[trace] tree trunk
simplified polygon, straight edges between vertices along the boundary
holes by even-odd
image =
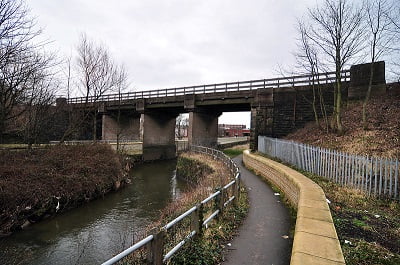
[[[343,130],[341,116],[341,115],[342,95],[341,90],[342,87],[340,77],[339,78],[337,85],[338,85],[337,90],[337,94],[336,111],[336,120],[337,130],[340,136],[341,135],[343,134]]]
[[[312,87],[313,97],[312,106],[314,114],[314,118],[319,129],[320,128],[321,128],[319,121],[319,119],[316,106],[316,99],[315,82],[315,77],[313,72],[312,83]]]
[[[368,103],[370,96],[372,88],[372,85],[374,73],[374,69],[375,55],[376,45],[377,33],[373,33],[372,55],[370,69],[370,75],[367,92],[363,103],[362,116],[363,128],[365,131],[368,127],[366,109],[366,107]]]
[[[93,114],[93,141],[95,142],[97,139],[97,118],[96,111],[94,111]]]

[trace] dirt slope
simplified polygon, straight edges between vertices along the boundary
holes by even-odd
[[[400,88],[394,88],[389,90],[387,94],[379,97],[372,98],[368,105],[368,115],[369,125],[367,130],[362,130],[362,101],[348,103],[343,112],[343,123],[345,130],[345,134],[341,136],[319,129],[314,122],[308,124],[303,128],[287,136],[286,139],[297,141],[323,147],[344,151],[354,154],[362,154],[367,155],[400,158]]]

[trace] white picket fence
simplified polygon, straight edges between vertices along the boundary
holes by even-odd
[[[353,155],[341,152],[280,139],[258,136],[258,151],[281,160],[305,171],[324,177],[342,185],[358,189],[364,191],[368,194],[383,198],[387,198],[400,200],[399,193],[399,163],[398,159],[393,159]]]

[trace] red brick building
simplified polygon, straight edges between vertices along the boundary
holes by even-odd
[[[224,124],[218,124],[218,136],[221,137],[241,137],[250,136],[250,129],[248,129],[247,130],[246,125],[225,124]]]

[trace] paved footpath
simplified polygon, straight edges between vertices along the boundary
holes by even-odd
[[[280,201],[280,197],[275,195],[273,190],[262,179],[246,169],[242,163],[242,155],[234,159],[235,163],[239,166],[241,172],[242,180],[247,188],[249,193],[250,207],[248,215],[239,230],[239,234],[232,240],[231,245],[227,247],[226,260],[223,264],[228,265],[260,264],[265,265],[271,264],[275,265],[282,264],[290,264],[291,244],[290,239],[284,239],[283,236],[288,235],[290,227],[290,219],[289,212]]]

